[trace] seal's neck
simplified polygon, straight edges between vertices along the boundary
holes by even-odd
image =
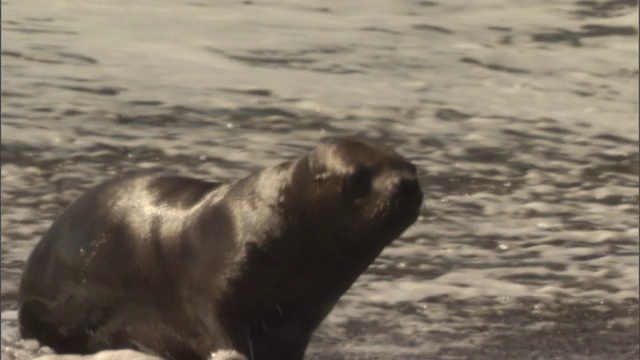
[[[376,249],[369,248],[367,252],[352,253],[347,249],[335,247],[341,239],[328,240],[321,230],[298,227],[290,230],[277,239],[269,239],[263,243],[245,243],[245,260],[238,279],[233,284],[229,298],[235,302],[225,304],[226,313],[231,324],[236,330],[239,346],[249,347],[248,339],[251,339],[251,352],[258,354],[269,353],[280,354],[279,359],[285,359],[288,352],[303,355],[312,333],[357,278],[373,261],[382,249],[383,245]]]

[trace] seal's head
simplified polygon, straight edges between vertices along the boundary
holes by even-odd
[[[296,182],[306,184],[304,191],[296,190],[297,195],[304,193],[304,206],[299,211],[305,214],[306,221],[319,221],[317,229],[325,229],[346,244],[356,245],[365,242],[371,246],[371,241],[377,242],[383,247],[399,235],[416,220],[423,200],[423,195],[416,177],[416,167],[393,150],[353,138],[343,138],[319,146],[299,162],[296,176],[306,177],[305,181]]]

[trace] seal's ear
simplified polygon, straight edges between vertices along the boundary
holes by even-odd
[[[307,164],[307,170],[313,181],[318,184],[322,184],[326,182],[331,176],[331,172],[327,171],[324,154],[318,151],[315,151],[307,155],[306,155],[303,161]]]
[[[347,176],[344,182],[343,187],[343,193],[353,199],[358,199],[366,196],[370,193],[372,186],[372,172],[370,168],[364,167],[359,167],[351,174]]]

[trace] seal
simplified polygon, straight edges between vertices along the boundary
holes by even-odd
[[[423,199],[414,165],[390,149],[354,138],[341,138],[320,145],[301,158],[262,170],[231,184],[212,183],[191,178],[150,173],[125,174],[106,181],[89,190],[72,203],[52,225],[31,253],[24,271],[19,292],[19,321],[22,337],[35,339],[59,353],[87,354],[109,349],[131,349],[174,360],[206,359],[217,353],[219,358],[278,359],[302,359],[312,333],[357,278],[387,246],[417,219]]]

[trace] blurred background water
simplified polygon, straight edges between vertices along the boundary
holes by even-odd
[[[636,0],[479,1],[367,1],[93,0],[3,0],[2,5],[2,254],[2,359],[26,359],[48,351],[18,337],[16,319],[18,283],[27,255],[55,217],[85,189],[121,171],[152,167],[213,180],[232,180],[302,154],[325,137],[356,134],[390,145],[417,164],[426,198],[421,218],[375,262],[344,297],[316,333],[308,351],[308,359],[635,359],[639,356],[638,265],[638,4]]]

